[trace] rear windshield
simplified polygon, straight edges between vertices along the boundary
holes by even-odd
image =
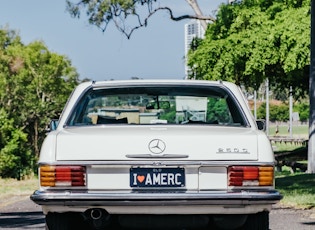
[[[182,125],[196,124],[203,125],[247,126],[247,123],[237,103],[230,93],[225,88],[217,87],[167,86],[143,86],[139,87],[126,87],[102,89],[91,89],[84,94],[74,108],[67,123],[68,126],[107,125],[165,125],[169,124]]]

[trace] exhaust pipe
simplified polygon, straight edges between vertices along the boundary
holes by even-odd
[[[100,208],[96,208],[94,209],[90,209],[86,210],[85,214],[91,226],[96,229],[103,229],[110,224],[110,214],[105,210]]]
[[[103,214],[104,211],[100,209],[92,209],[90,215],[90,216],[93,220],[97,220],[102,218]]]

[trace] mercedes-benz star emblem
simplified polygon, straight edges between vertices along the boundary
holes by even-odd
[[[162,140],[158,139],[152,139],[154,140],[150,141],[149,146],[148,146],[150,151],[155,154],[159,154],[163,152],[164,152],[164,151],[166,147],[165,143]]]

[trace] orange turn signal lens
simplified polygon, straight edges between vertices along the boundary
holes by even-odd
[[[262,186],[271,186],[273,185],[274,177],[274,168],[270,166],[265,166],[263,167],[259,167],[259,185]]]

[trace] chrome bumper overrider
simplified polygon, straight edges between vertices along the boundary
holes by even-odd
[[[282,195],[275,190],[260,192],[262,191],[246,191],[222,193],[204,192],[162,192],[164,193],[158,192],[133,192],[129,193],[117,192],[104,192],[102,193],[98,192],[76,191],[41,191],[37,190],[30,197],[36,204],[41,205],[76,206],[85,205],[89,206],[93,205],[122,206],[134,206],[138,205],[147,206],[169,206],[192,205],[244,205],[267,204],[274,204],[282,199]]]

